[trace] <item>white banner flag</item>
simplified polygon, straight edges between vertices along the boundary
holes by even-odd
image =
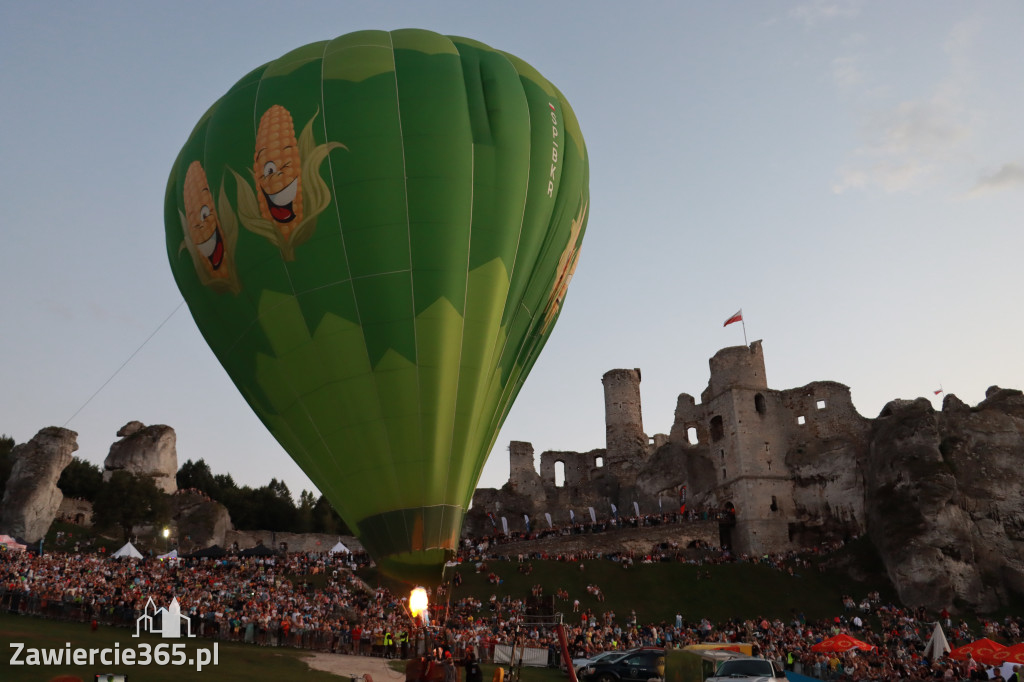
[[[507,518],[503,516],[501,518],[503,531],[505,535],[508,535],[509,533],[508,523]]]
[[[573,524],[575,524],[575,516],[574,511],[570,508],[569,513],[572,525]]]
[[[549,529],[553,528],[552,518],[550,513],[546,512],[545,512],[544,516],[549,526]]]
[[[595,511],[593,507],[588,507],[592,523],[596,524],[596,515]]]
[[[635,517],[640,517],[640,513],[639,506],[637,501],[634,501],[633,504],[635,512]]]

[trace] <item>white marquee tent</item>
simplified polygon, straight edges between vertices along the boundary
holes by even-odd
[[[142,554],[133,546],[131,542],[129,542],[111,555],[111,558],[120,558],[124,557],[133,558],[142,558]]]

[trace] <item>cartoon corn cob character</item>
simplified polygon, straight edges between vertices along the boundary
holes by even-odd
[[[184,214],[181,218],[183,223],[184,239],[183,245],[190,253],[201,282],[218,290],[238,293],[239,284],[234,265],[234,249],[237,236],[236,218],[222,195],[221,206],[229,212],[224,216],[227,222],[222,226],[205,171],[199,161],[193,161],[187,169],[183,185]]]
[[[261,215],[272,223],[280,233],[284,240],[288,240],[293,229],[302,222],[301,160],[298,140],[295,135],[292,117],[289,111],[280,105],[272,105],[261,117],[256,138],[253,170],[257,188],[257,196]]]
[[[541,333],[545,333],[555,318],[564,300],[570,282],[573,276],[578,263],[581,233],[588,206],[586,202],[580,207],[579,215],[572,221],[568,243],[560,257],[557,269],[557,277],[548,299],[545,309]]]
[[[332,198],[331,188],[320,174],[319,168],[333,149],[348,149],[339,142],[315,143],[312,124],[316,114],[307,122],[299,136],[295,137],[292,114],[284,107],[275,103],[261,117],[256,136],[251,178],[244,178],[234,169],[229,169],[236,179],[238,219],[246,229],[266,239],[278,247],[284,260],[291,261],[296,259],[295,249],[309,239],[315,231],[317,217],[326,209]],[[250,181],[254,181],[255,193]]]

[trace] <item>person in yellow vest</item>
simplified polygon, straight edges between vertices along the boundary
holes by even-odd
[[[406,629],[402,629],[399,634],[400,652],[400,656],[403,660],[408,658],[409,640],[410,642],[409,634]]]
[[[395,644],[393,636],[390,629],[385,631],[383,636],[384,656],[389,659],[394,658],[395,650]]]

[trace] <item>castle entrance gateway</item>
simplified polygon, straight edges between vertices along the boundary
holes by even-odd
[[[736,510],[734,506],[731,502],[727,502],[717,514],[719,526],[719,545],[724,549],[733,549],[733,544],[732,537],[733,531],[736,525]]]

